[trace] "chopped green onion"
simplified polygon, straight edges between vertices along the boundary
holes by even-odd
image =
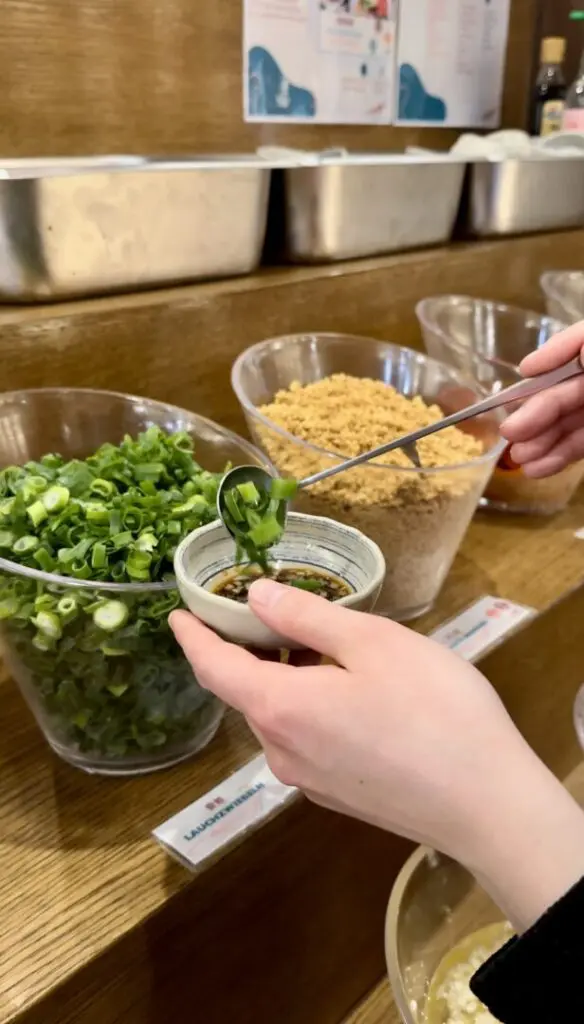
[[[173,585],[173,557],[177,544],[191,531],[216,519],[216,494],[221,475],[205,471],[195,462],[192,438],[185,432],[171,436],[155,425],[136,437],[125,437],[120,444],[104,444],[87,458],[67,460],[52,453],[22,466],[0,468],[0,556],[21,565],[91,583],[63,593],[63,584],[38,575],[31,577],[4,570],[0,574],[0,613],[3,641],[22,662],[41,713],[53,720],[61,740],[95,761],[143,757],[168,745],[169,750],[190,744],[198,729],[206,726],[212,700],[203,694],[167,626],[168,613],[180,605],[180,597]],[[122,600],[107,600],[101,583],[129,584],[169,581],[169,591],[129,590]]]
[[[250,562],[258,564],[262,569],[267,570],[267,551],[281,540],[284,529],[287,502],[296,494],[298,484],[294,479],[272,479],[268,488],[260,488],[252,481],[246,481],[223,492],[223,517],[236,542],[236,562],[240,561],[244,554]]]
[[[93,613],[93,620],[96,626],[105,631],[110,632],[116,631],[124,626],[128,619],[129,612],[127,606],[124,602],[116,600],[110,600],[100,605]]]
[[[96,542],[92,550],[91,563],[92,568],[97,569],[102,569],[107,566],[107,552],[106,545],[101,542]]]
[[[142,552],[138,550],[134,550],[129,555],[126,564],[126,571],[131,579],[138,581],[147,581],[151,578],[149,568],[152,560],[151,555],[146,552]]]
[[[86,502],[84,510],[87,521],[91,523],[109,523],[109,513],[106,505],[100,502],[95,502]]]
[[[143,533],[137,538],[136,546],[139,551],[152,552],[159,542],[153,533]]]
[[[46,549],[46,548],[41,547],[33,553],[33,558],[43,572],[53,572],[55,564],[54,560]]]
[[[112,497],[116,492],[116,486],[109,480],[97,478],[90,483],[90,493],[106,499]]]
[[[27,513],[34,527],[38,527],[47,517],[48,513],[42,501],[38,500],[27,508]]]
[[[32,639],[32,643],[34,647],[43,652],[48,652],[53,650],[54,644],[50,637],[43,633],[39,632]]]
[[[298,490],[298,484],[297,480],[290,478],[279,478],[277,477],[272,479],[270,490],[270,497],[276,501],[289,501],[294,498]]]
[[[69,490],[63,486],[53,486],[44,493],[41,500],[47,512],[54,513],[62,511],[69,502],[70,494]]]
[[[39,545],[39,541],[35,536],[29,535],[24,535],[15,541],[12,549],[15,554],[27,554],[35,550]]]
[[[187,501],[174,507],[172,511],[173,517],[183,518],[185,516],[195,511],[202,511],[207,508],[207,502],[203,495],[195,494],[190,497]]]
[[[237,485],[236,490],[243,500],[246,505],[250,505],[259,504],[260,500],[260,492],[254,483],[250,481]]]
[[[62,634],[62,629],[60,619],[55,613],[40,611],[34,619],[32,620],[39,632],[52,640],[56,640],[60,638]]]
[[[249,541],[258,549],[270,547],[278,541],[282,536],[283,530],[276,518],[272,516],[264,519],[248,533]]]
[[[0,620],[11,618],[17,614],[20,606],[19,601],[15,598],[8,598],[0,602]]]

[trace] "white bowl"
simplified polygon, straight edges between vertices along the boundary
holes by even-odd
[[[178,585],[183,601],[194,615],[221,635],[234,642],[267,649],[294,649],[301,646],[272,631],[255,616],[248,605],[235,602],[212,592],[223,573],[234,566],[235,544],[222,522],[216,521],[189,534],[176,549],[174,565]],[[287,519],[286,530],[281,542],[272,549],[273,562],[280,567],[303,565],[330,572],[345,581],[353,592],[335,603],[358,610],[372,611],[385,577],[385,560],[378,546],[358,530],[326,518],[290,512]]]

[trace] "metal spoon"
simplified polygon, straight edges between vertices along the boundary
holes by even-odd
[[[420,468],[420,463],[415,443],[427,436],[495,409],[523,400],[566,380],[584,373],[584,367],[578,357],[558,369],[519,382],[438,421],[350,459],[338,463],[298,482],[299,489],[305,489],[321,481],[370,461],[393,450],[408,446],[411,451],[407,453]],[[225,525],[224,510],[225,506],[224,497],[226,491],[246,481],[251,481],[259,488],[268,488],[272,478],[265,470],[256,466],[240,466],[226,473],[219,486],[217,497],[217,508],[219,516]]]

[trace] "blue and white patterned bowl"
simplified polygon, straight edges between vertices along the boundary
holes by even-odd
[[[212,592],[222,574],[234,566],[235,547],[233,539],[221,522],[216,521],[189,534],[176,549],[174,565],[178,586],[184,602],[192,613],[221,635],[234,642],[267,649],[294,648],[298,645],[273,632],[254,615],[249,606],[235,602]],[[282,542],[271,550],[276,567],[309,566],[329,572],[345,581],[353,591],[336,603],[358,610],[372,611],[382,586],[386,570],[384,557],[378,546],[358,530],[326,518],[291,512],[287,516],[286,530]]]

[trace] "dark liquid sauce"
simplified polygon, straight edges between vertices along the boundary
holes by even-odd
[[[249,588],[254,581],[265,576],[287,585],[310,591],[330,601],[335,601],[352,594],[352,588],[343,580],[323,570],[308,566],[304,567],[286,567],[265,573],[259,568],[247,566],[243,568],[237,566],[224,573],[211,592],[239,603],[247,603]]]

